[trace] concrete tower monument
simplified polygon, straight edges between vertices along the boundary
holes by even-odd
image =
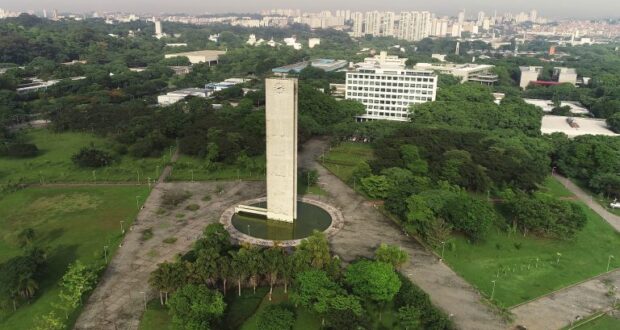
[[[267,209],[241,205],[237,207],[235,211],[263,215],[270,220],[293,222],[297,217],[297,149],[298,139],[297,135],[298,107],[298,79],[284,78],[271,78],[266,80],[266,150],[267,172],[266,180],[267,184]]]

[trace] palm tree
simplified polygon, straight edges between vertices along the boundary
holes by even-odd
[[[218,258],[217,265],[217,270],[219,279],[222,281],[223,293],[225,297],[226,294],[227,286],[227,282],[228,278],[232,275],[232,258],[227,256],[220,256],[222,257]]]
[[[259,278],[265,272],[264,265],[265,264],[262,251],[254,247],[250,247],[248,250],[248,254],[247,267],[249,272],[250,278],[250,282],[253,288],[253,292],[255,293]]]
[[[195,274],[203,282],[200,284],[213,285],[216,283],[217,271],[217,262],[219,258],[219,253],[213,248],[207,248],[199,251],[198,256],[194,264],[195,268],[194,269],[196,273]]]
[[[269,300],[272,300],[273,287],[276,282],[278,277],[278,273],[282,271],[283,260],[285,257],[284,252],[281,248],[277,246],[264,250],[264,268],[266,271],[270,286],[269,296]]]
[[[35,293],[38,289],[38,284],[33,278],[29,277],[22,277],[21,279],[20,277],[18,284],[17,291],[21,297],[25,299],[29,299],[33,297]]]
[[[22,230],[18,235],[19,244],[22,248],[30,246],[34,240],[35,237],[35,233],[34,229],[30,228],[25,228],[27,229]]]
[[[238,295],[241,296],[241,283],[247,276],[248,268],[247,270],[248,250],[244,248],[239,249],[241,250],[235,251],[230,251],[231,257],[231,265],[232,271],[236,276],[238,287]]]
[[[185,265],[181,263],[170,263],[166,262],[159,265],[159,266],[151,275],[149,279],[149,284],[160,291],[160,304],[163,305],[168,303],[168,294],[177,290],[181,286],[183,285],[186,280],[186,275],[185,277],[186,270]]]

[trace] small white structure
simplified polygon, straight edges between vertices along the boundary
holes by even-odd
[[[200,50],[202,51],[197,51],[177,53],[167,54],[166,53],[165,58],[183,57],[187,57],[192,64],[204,63],[208,63],[210,67],[210,65],[217,64],[220,56],[226,54],[226,51],[214,50]]]
[[[292,47],[296,50],[298,50],[302,49],[302,47],[301,43],[298,43],[295,36],[290,38],[284,38],[283,40],[286,46]]]
[[[441,54],[433,54],[432,53],[431,58],[439,60],[440,62],[444,62],[447,60],[445,60],[447,55]]]
[[[219,41],[220,35],[221,34],[212,34],[214,35],[210,35],[209,38],[210,41],[218,43],[217,42]]]
[[[184,99],[189,96],[200,97],[205,98],[208,96],[208,92],[204,89],[198,88],[189,88],[175,91],[167,93],[166,95],[162,95],[158,96],[158,104],[164,106],[173,104],[178,102]]]
[[[566,101],[562,101],[560,104],[561,107],[567,106],[570,107],[570,112],[574,114],[585,115],[590,113],[587,108],[586,108],[578,102]],[[526,103],[540,107],[544,112],[551,112],[554,107],[553,102],[549,100],[533,99],[523,99]]]
[[[321,43],[321,39],[319,38],[309,38],[308,43],[308,47],[312,49],[313,48]]]

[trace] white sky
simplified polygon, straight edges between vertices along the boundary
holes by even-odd
[[[410,0],[393,0],[380,2],[367,0],[229,0],[225,1],[203,0],[110,0],[103,1],[85,0],[0,0],[0,8],[25,11],[29,10],[40,11],[45,8],[49,10],[56,9],[60,12],[121,11],[129,11],[139,13],[159,13],[163,12],[200,14],[208,12],[212,13],[231,12],[256,12],[261,9],[278,8],[288,8],[315,11],[323,9],[381,10],[429,10],[441,15],[455,15],[461,9],[466,9],[469,15],[475,16],[478,11],[482,10],[490,14],[495,10],[501,13],[507,11],[516,12],[523,11],[527,12],[535,7],[541,16],[557,18],[582,17],[586,18],[595,17],[620,17],[620,0],[548,0],[544,1],[536,0],[446,0],[432,1]]]

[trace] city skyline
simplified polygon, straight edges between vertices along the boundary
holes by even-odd
[[[510,3],[501,1],[479,0],[467,0],[461,1],[449,0],[438,3],[431,3],[419,1],[406,1],[402,0],[392,1],[388,4],[378,4],[374,1],[360,0],[344,0],[335,2],[323,0],[289,2],[291,1],[273,0],[263,1],[259,4],[251,4],[238,0],[231,0],[224,3],[198,4],[194,1],[180,0],[173,2],[161,2],[141,0],[131,2],[112,0],[101,2],[57,0],[25,0],[18,3],[1,0],[0,8],[16,11],[39,11],[56,9],[60,12],[70,12],[77,13],[98,11],[103,12],[122,11],[140,13],[181,13],[194,14],[234,12],[239,13],[252,13],[267,9],[282,8],[299,9],[303,11],[312,11],[346,9],[358,11],[381,10],[397,11],[426,10],[442,15],[455,16],[460,10],[465,9],[469,18],[474,18],[478,11],[484,11],[490,14],[497,11],[498,13],[528,11],[534,8],[548,17],[559,18],[603,18],[610,17],[610,13],[620,13],[620,3],[608,0],[594,0],[586,3],[572,0],[563,2],[561,6],[530,0],[521,1],[517,3]]]

